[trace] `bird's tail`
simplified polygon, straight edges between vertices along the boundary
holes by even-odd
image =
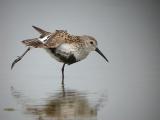
[[[44,45],[41,41],[36,38],[32,39],[23,40],[23,41],[21,42],[27,46],[33,47],[36,48],[40,48],[44,47]]]

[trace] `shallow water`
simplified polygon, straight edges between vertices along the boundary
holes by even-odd
[[[102,95],[97,97],[99,98],[93,97],[97,94],[95,93],[91,93],[83,91],[80,91],[72,89],[66,89],[64,85],[62,85],[59,89],[51,91],[47,91],[47,95],[43,96],[39,96],[38,95],[39,99],[31,98],[31,96],[25,96],[23,92],[21,91],[17,91],[12,85],[11,89],[11,93],[14,99],[20,104],[21,108],[20,107],[21,111],[22,111],[29,116],[34,116],[34,118],[41,120],[53,119],[62,120],[73,120],[77,119],[82,120],[93,120],[97,119],[97,114],[99,110],[102,106],[105,101],[106,97],[107,96]]]
[[[1,25],[0,34],[1,37],[0,42],[0,120],[87,120],[160,120],[160,60],[160,55],[159,12],[159,1],[149,0],[140,1],[132,0],[93,0],[82,1],[67,0],[69,1],[47,0],[22,1],[16,0],[0,0],[0,7]],[[93,52],[84,60],[74,64],[65,68],[65,86],[61,85],[61,64],[51,58],[44,50],[38,49],[33,49],[16,65],[12,71],[10,69],[12,61],[24,52],[26,48],[20,42],[21,40],[39,37],[39,33],[32,29],[31,25],[35,25],[47,31],[53,32],[57,29],[67,30],[70,34],[81,35],[91,35],[97,39],[99,48],[111,63],[107,63],[100,55]]]
[[[60,81],[54,81],[51,79],[39,79],[39,83],[37,80],[32,80],[32,81],[29,85],[27,81],[23,81],[23,86],[19,84],[21,84],[19,80],[14,82],[12,85],[9,83],[7,83],[11,85],[4,91],[3,97],[3,100],[7,99],[7,101],[3,101],[3,106],[1,103],[1,118],[10,120],[10,119],[33,120],[35,119],[40,120],[46,120],[50,119],[59,120],[97,120],[99,112],[100,112],[104,113],[100,110],[104,109],[105,105],[107,102],[107,91],[104,89],[91,89],[93,90],[83,87],[77,88],[66,85],[68,84],[61,85]]]
[[[152,110],[158,109],[153,101],[158,102],[156,96],[158,91],[154,89],[151,81],[136,81],[124,80],[116,84],[115,81],[105,80],[96,80],[100,82],[91,81],[90,79],[84,81],[79,79],[75,80],[71,79],[70,82],[66,77],[64,86],[62,85],[59,77],[57,77],[57,80],[49,79],[30,79],[26,78],[9,81],[2,81],[7,85],[3,86],[0,86],[4,89],[1,92],[1,100],[0,104],[1,112],[0,112],[2,120],[11,120],[15,119],[28,120],[51,120],[49,119],[58,120],[99,120],[114,119],[116,120],[125,118],[125,120],[129,119],[132,120],[138,118],[143,118],[141,119],[150,118],[154,118],[156,120],[156,116],[151,116],[153,115]]]

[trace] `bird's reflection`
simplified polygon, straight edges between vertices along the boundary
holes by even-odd
[[[32,105],[21,101],[24,101],[24,98],[21,98],[21,93],[16,91],[14,88],[15,87],[11,87],[12,94],[17,100],[22,102],[25,113],[38,116],[38,119],[41,120],[46,120],[50,119],[59,120],[96,120],[97,118],[97,112],[98,108],[103,101],[100,100],[101,103],[96,103],[96,105],[91,104],[87,98],[86,93],[84,93],[74,90],[69,89],[65,89],[64,85],[62,85],[61,90],[52,95],[45,99],[45,103],[40,105]]]

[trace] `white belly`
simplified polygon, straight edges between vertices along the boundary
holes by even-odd
[[[85,51],[86,50],[82,48],[78,48],[71,44],[67,44],[65,43],[61,45],[56,48],[56,53],[60,54],[65,57],[67,58],[71,55],[74,55],[77,61],[83,60],[83,59],[87,57],[89,53]],[[50,56],[60,62],[63,62],[50,51],[52,50],[47,49],[46,50],[50,55]]]
[[[57,48],[57,52],[60,51],[63,53],[64,53],[64,55],[68,56],[72,54],[74,55],[77,61],[83,60],[83,59],[87,57],[89,53],[86,51],[84,51],[86,50],[80,47],[77,47],[72,44],[63,44],[61,45]]]

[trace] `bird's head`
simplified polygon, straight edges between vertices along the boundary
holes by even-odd
[[[109,61],[108,60],[98,48],[98,44],[95,38],[91,36],[86,35],[82,35],[84,36],[81,36],[81,39],[85,41],[86,50],[89,52],[94,51],[95,51],[101,55],[108,63]]]

